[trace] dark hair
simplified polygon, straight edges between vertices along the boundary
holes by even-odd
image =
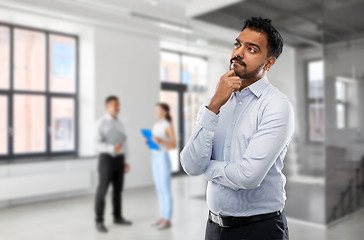
[[[156,105],[160,107],[165,111],[166,111],[166,120],[169,122],[173,121],[172,120],[172,118],[170,114],[170,109],[169,105],[165,103],[160,102],[156,104]]]
[[[242,30],[242,31],[247,28],[258,32],[262,32],[266,34],[268,45],[268,57],[272,56],[276,58],[277,59],[280,55],[282,51],[283,47],[283,40],[280,34],[271,24],[271,20],[269,19],[265,19],[254,17],[250,18],[252,19],[247,19]]]
[[[113,95],[109,96],[105,99],[105,104],[107,104],[112,101],[114,100],[118,101],[118,97],[117,97]]]

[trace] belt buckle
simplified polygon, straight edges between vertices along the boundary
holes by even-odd
[[[227,228],[231,226],[225,225],[224,226],[223,218],[220,214],[218,217],[218,223],[220,227]]]
[[[222,222],[222,218],[219,214],[218,219],[218,223],[220,227],[224,227],[223,220]]]
[[[221,215],[217,215],[210,212],[210,215],[213,221],[213,222],[217,223],[220,227],[224,227],[225,228],[229,226],[224,225],[223,218]]]

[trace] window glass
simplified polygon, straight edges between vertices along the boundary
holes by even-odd
[[[76,42],[75,38],[56,35],[50,35],[49,40],[49,61],[50,59],[49,68],[49,81],[50,79],[49,87],[50,91],[55,92],[59,92],[74,93],[76,88],[75,74],[76,58],[75,47],[76,49]]]
[[[175,53],[165,52],[161,52],[160,57],[160,78],[162,82],[167,82],[180,83],[180,59],[179,55]]]
[[[183,55],[182,58],[182,83],[186,84],[187,85],[192,85],[205,86],[207,83],[207,61],[201,58]]]
[[[324,139],[324,107],[323,103],[313,103],[309,104],[309,117],[310,131],[309,129],[310,136],[310,140],[313,141],[323,141]]]
[[[45,128],[46,124],[45,109],[45,96],[40,95],[20,94],[15,94],[14,97],[13,120],[14,128],[14,153],[23,153],[44,152],[46,149],[46,135]]]
[[[45,34],[41,32],[19,29],[14,29],[14,89],[19,90],[41,91],[45,91],[45,75],[46,69],[45,54],[46,50],[45,41]]]
[[[324,68],[323,61],[313,61],[308,64],[308,72],[309,90],[308,95],[309,93],[309,98],[323,98],[324,96]]]
[[[75,108],[74,99],[64,98],[51,98],[51,127],[52,131],[51,140],[51,151],[70,151],[74,150],[75,144],[74,145],[75,139],[74,133],[75,131],[75,119],[74,112]]]
[[[10,69],[9,65],[10,57],[10,51],[9,44],[10,46],[9,36],[10,32],[8,27],[0,26],[0,89],[8,89],[9,87],[9,75]]]
[[[5,96],[1,96],[0,94],[0,155],[6,154],[8,151],[8,137],[7,133],[8,119],[8,104],[7,97]]]

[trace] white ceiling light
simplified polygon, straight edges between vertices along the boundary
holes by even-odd
[[[175,31],[178,31],[183,33],[192,34],[193,30],[190,28],[177,25],[165,22],[159,22],[158,25],[159,27]]]
[[[153,6],[157,6],[159,3],[159,1],[157,0],[145,0],[146,3]]]

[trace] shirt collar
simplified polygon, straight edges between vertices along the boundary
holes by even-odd
[[[111,119],[114,120],[118,118],[116,116],[115,118],[113,117],[108,113],[106,113],[105,116],[106,119],[111,120]]]
[[[263,91],[269,84],[268,78],[265,75],[264,77],[254,83],[249,86],[248,87],[255,96],[259,98],[263,92]]]
[[[244,91],[245,89],[249,90],[248,89],[258,98],[260,98],[261,94],[262,94],[264,89],[270,84],[268,79],[265,75],[264,77],[255,82],[242,90],[240,92]],[[235,91],[233,95],[235,95],[238,93],[236,92]]]

